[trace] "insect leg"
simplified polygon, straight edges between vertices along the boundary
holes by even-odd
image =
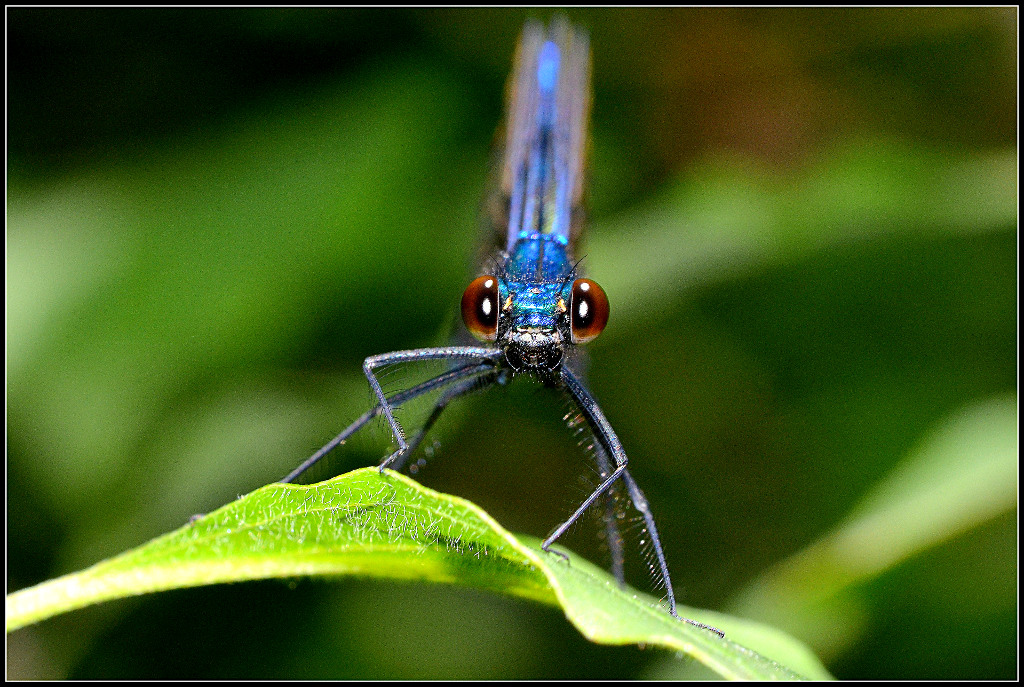
[[[397,471],[401,470],[409,456],[413,454],[424,438],[427,433],[437,421],[443,411],[451,401],[468,393],[492,385],[497,379],[497,375],[492,375],[469,379],[451,387],[439,398],[430,414],[419,431],[409,440],[407,451],[392,463],[391,468]],[[477,367],[485,369],[492,369],[481,365]]]
[[[404,430],[394,416],[392,403],[387,399],[373,369],[397,363],[421,360],[444,359],[471,359],[483,364],[496,365],[501,352],[494,349],[471,347],[441,347],[392,352],[369,357],[364,361],[363,370],[377,399],[382,412],[385,416],[398,446],[397,450],[382,461],[379,467],[381,472],[408,451],[409,446],[406,440]]]
[[[485,371],[491,368],[490,363],[473,363],[458,367],[409,389],[392,396],[389,402],[392,406],[396,406],[458,379]],[[284,483],[292,482],[315,464],[328,453],[375,418],[380,415],[383,407],[378,403],[347,427],[333,439],[316,452],[280,481]]]
[[[653,543],[661,574],[664,580],[671,615],[685,622],[724,636],[718,629],[677,615],[675,597],[663,550],[649,506],[644,495],[626,470],[628,460],[620,441],[593,397],[574,373],[563,365],[561,372],[562,380],[572,396],[577,402],[598,440],[615,461],[616,467],[609,477],[593,492],[565,523],[561,525],[541,545],[546,552],[552,543],[567,530],[598,497],[609,489],[616,479],[623,478],[633,504],[643,516]]]
[[[605,533],[610,555],[612,573],[622,587],[625,583],[624,570],[624,557],[623,540],[618,528],[617,517],[616,499],[614,493],[615,488],[613,485],[604,496],[605,511],[603,517],[605,528]],[[611,464],[601,442],[599,442],[594,445],[594,454],[602,479],[611,473]]]

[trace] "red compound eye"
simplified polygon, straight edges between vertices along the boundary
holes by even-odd
[[[497,323],[500,304],[497,277],[486,275],[477,278],[466,288],[461,301],[461,311],[463,320],[468,330],[473,336],[482,341],[495,341],[497,334]]]
[[[607,297],[603,289],[595,282],[588,279],[582,278],[574,281],[571,294],[570,311],[570,322],[573,343],[581,344],[589,342],[598,336],[606,326],[609,315],[609,305]]]

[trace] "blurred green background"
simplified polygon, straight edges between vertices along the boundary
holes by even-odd
[[[1017,664],[1016,345],[1017,9],[785,9],[571,10],[568,16],[590,28],[594,59],[594,145],[588,271],[610,294],[612,321],[591,349],[591,387],[629,452],[632,472],[653,505],[681,603],[764,619],[807,641],[838,678],[1014,678]],[[468,276],[493,137],[518,31],[526,16],[549,17],[551,10],[144,10],[8,8],[7,451],[8,592],[78,569],[139,544],[283,475],[368,407],[360,363],[366,355],[443,342]],[[175,591],[81,610],[7,636],[10,678],[606,678],[703,676],[699,669],[662,651],[590,646],[554,609],[453,587],[299,579]],[[582,457],[563,425],[559,400],[521,385],[466,400],[437,435],[441,449],[419,477],[427,486],[472,499],[510,530],[544,536],[582,499]],[[334,471],[376,463],[387,449],[386,433],[343,452]],[[567,545],[601,563],[592,522],[574,532]],[[645,590],[645,577],[632,567],[629,581]]]

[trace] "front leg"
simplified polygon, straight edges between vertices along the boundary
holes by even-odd
[[[387,421],[398,446],[397,450],[384,459],[378,468],[381,472],[405,454],[409,449],[404,430],[393,414],[393,404],[387,398],[373,370],[392,364],[422,360],[447,359],[453,360],[470,359],[482,362],[491,361],[496,365],[500,352],[493,349],[474,347],[442,347],[391,352],[368,357],[364,362],[363,370],[376,397],[380,408]]]
[[[608,491],[612,484],[622,476],[628,464],[628,459],[617,436],[594,399],[578,377],[563,365],[561,369],[561,380],[586,419],[602,449],[614,460],[615,468],[597,488],[570,517],[567,521],[563,523],[543,542],[542,547],[546,551],[583,513],[596,499]]]
[[[408,449],[403,428],[394,416],[392,406],[386,397],[381,386],[374,373],[374,369],[390,363],[389,357],[395,354],[382,354],[369,357],[364,361],[363,370],[376,397],[379,405],[391,429],[398,446],[397,450],[382,461],[379,466],[380,473]]]
[[[570,518],[558,528],[541,546],[545,550],[602,494],[606,492],[619,477],[624,480],[631,501],[644,518],[658,564],[660,574],[664,583],[669,605],[669,611],[672,616],[687,623],[712,632],[724,637],[724,633],[718,629],[678,615],[674,592],[665,557],[654,521],[646,498],[626,469],[628,460],[620,441],[593,397],[575,374],[563,366],[561,374],[562,380],[582,411],[598,441],[615,461],[616,469],[584,502]]]

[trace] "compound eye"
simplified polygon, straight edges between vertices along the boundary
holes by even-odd
[[[468,330],[473,336],[482,341],[495,341],[497,336],[497,325],[500,302],[497,277],[486,275],[477,278],[466,288],[461,301],[461,311],[463,320]]]
[[[607,323],[609,315],[609,306],[607,296],[601,287],[592,280],[582,278],[574,281],[572,288],[570,307],[570,317],[571,331],[573,343],[580,344],[586,343],[597,337],[603,330]]]

